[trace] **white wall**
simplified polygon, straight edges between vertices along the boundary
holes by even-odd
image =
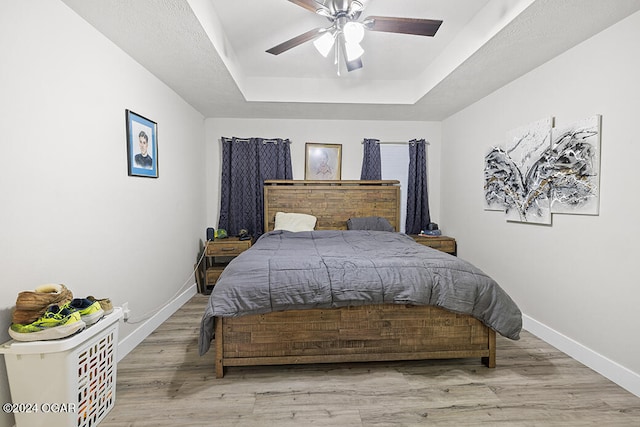
[[[220,137],[247,137],[288,138],[292,141],[291,148],[293,178],[299,180],[304,179],[305,142],[342,144],[342,180],[360,180],[362,161],[362,142],[364,138],[375,138],[385,141],[400,142],[422,137],[430,142],[427,153],[428,157],[428,179],[430,208],[432,221],[437,222],[440,215],[440,174],[441,126],[439,122],[389,121],[296,120],[258,119],[231,119],[214,118],[206,120],[207,149],[207,190],[207,223],[211,226],[217,227],[220,204],[220,190],[219,186],[221,147]]]
[[[204,118],[162,83],[60,2],[45,0],[0,2],[0,201],[0,257],[2,261],[0,297],[0,343],[9,340],[7,330],[18,292],[49,282],[64,283],[78,296],[111,297],[116,306],[128,301],[134,317],[155,309],[174,295],[191,273],[205,228],[204,193]],[[127,177],[125,125],[126,107],[158,122],[159,179]],[[0,402],[10,402],[4,363],[0,360]],[[0,426],[12,425],[10,417],[0,412]],[[123,325],[119,333],[124,338],[134,330],[133,326]]]
[[[640,258],[640,223],[638,216],[640,200],[636,186],[640,148],[637,129],[640,93],[640,60],[637,43],[640,38],[640,13],[636,13],[620,23],[608,29],[444,121],[442,160],[442,213],[444,224],[458,240],[460,256],[471,261],[496,278],[513,297],[527,316],[529,325],[546,332],[561,345],[574,348],[576,356],[590,359],[620,375],[619,382],[640,395],[640,342],[638,338],[640,291],[637,265]],[[600,216],[554,215],[552,227],[506,222],[502,213],[483,210],[483,157],[490,146],[504,143],[506,131],[552,115],[560,126],[596,114],[602,114],[601,205]]]

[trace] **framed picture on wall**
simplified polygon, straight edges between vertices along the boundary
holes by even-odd
[[[305,180],[341,180],[341,156],[342,144],[331,144],[305,143]]]
[[[127,154],[128,176],[136,176],[158,178],[158,158],[157,135],[157,123],[138,114],[132,111],[127,109],[126,115]]]

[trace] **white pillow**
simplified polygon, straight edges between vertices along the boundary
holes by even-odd
[[[306,214],[277,212],[275,218],[275,223],[274,230],[284,230],[293,232],[308,231],[313,231],[317,220],[315,216]]]

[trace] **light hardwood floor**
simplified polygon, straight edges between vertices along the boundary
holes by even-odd
[[[480,425],[523,426],[640,426],[640,399],[526,332],[518,342],[498,337],[497,369],[488,369],[475,359],[404,362],[227,368],[224,379],[215,379],[213,349],[203,357],[198,357],[197,340],[200,320],[208,298],[198,294],[118,364],[116,405],[99,426],[261,426],[476,426]]]

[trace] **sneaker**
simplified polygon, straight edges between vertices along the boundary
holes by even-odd
[[[24,291],[19,293],[16,302],[16,306],[12,316],[12,323],[19,324],[29,324],[34,322],[43,316],[50,305],[56,305],[60,306],[70,301],[73,297],[71,291],[61,284],[48,284],[39,286],[33,291]]]
[[[70,311],[79,313],[82,321],[88,326],[94,324],[104,316],[104,311],[98,302],[94,302],[87,299],[75,298],[62,307]]]
[[[113,311],[113,306],[109,298],[96,299],[96,298],[92,296],[88,296],[87,299],[93,302],[98,302],[103,310],[104,310],[105,315],[111,314]]]
[[[50,340],[68,337],[85,328],[86,324],[82,321],[79,313],[67,310],[56,305],[51,305],[41,318],[29,324],[12,324],[9,329],[9,334],[15,341],[31,341]]]

